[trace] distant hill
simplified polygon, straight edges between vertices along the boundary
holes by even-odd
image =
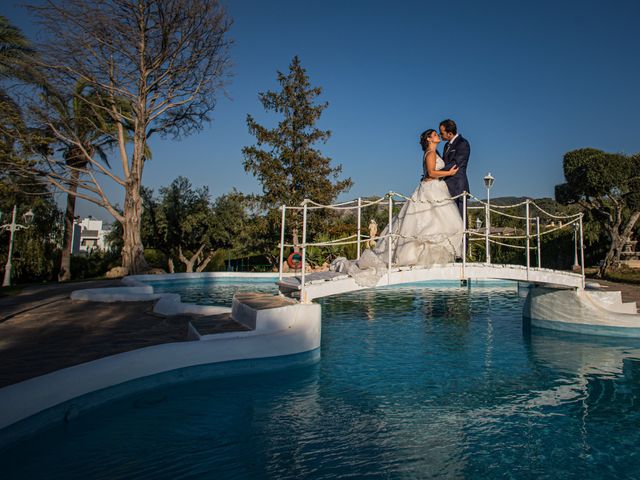
[[[506,196],[502,197],[491,198],[491,203],[500,206],[520,203],[525,201],[527,199],[534,201],[540,205],[561,205],[553,199],[548,197],[539,198],[525,197]],[[471,201],[469,203],[476,203],[478,202]],[[481,200],[486,201],[486,199],[484,198]]]
[[[508,196],[491,198],[491,204],[495,206],[503,206],[523,203],[528,198],[545,211],[553,215],[565,215],[579,211],[578,207],[574,206],[565,206],[560,204],[553,199],[548,197],[539,198]],[[386,224],[388,204],[386,201],[382,201],[375,207],[367,207],[363,212],[365,224],[372,215],[377,219],[379,224]],[[333,211],[337,216],[341,218],[355,217],[357,214],[355,209],[342,209]],[[361,199],[363,203],[379,200],[380,196],[368,196]],[[539,216],[546,217],[531,205],[531,217]],[[480,205],[477,201],[471,200],[468,205],[471,207]],[[521,215],[524,214],[524,206],[520,206],[517,213]],[[399,204],[394,204],[395,212],[399,208]],[[469,215],[478,215],[471,213]]]
[[[491,204],[497,206],[502,206],[518,204],[524,202],[527,198],[535,202],[539,207],[552,214],[567,214],[567,207],[560,204],[553,199],[548,197],[538,198],[525,197],[507,196],[502,197],[491,198]],[[368,196],[366,197],[362,197],[362,202],[365,203],[379,199],[379,196]],[[355,214],[355,210],[343,210],[338,211],[340,216]],[[386,210],[388,204],[384,201],[378,204],[377,210]],[[477,206],[478,202],[474,200],[469,201],[469,206]]]
[[[523,197],[507,196],[505,197],[501,197],[491,198],[491,204],[498,206],[512,205],[521,203],[528,199],[532,201],[541,208],[549,213],[554,214],[565,215],[568,213],[576,213],[576,206],[572,206],[568,207],[559,203],[553,199],[548,197],[539,198]],[[478,201],[473,201],[469,202],[469,206],[478,205]]]

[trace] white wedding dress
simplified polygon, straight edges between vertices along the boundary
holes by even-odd
[[[365,250],[358,261],[349,261],[342,257],[335,259],[331,266],[333,271],[343,271],[354,277],[357,283],[363,286],[374,286],[386,272],[390,247],[392,266],[429,266],[452,262],[462,254],[463,222],[456,204],[451,197],[445,182],[437,179],[422,181],[411,196],[405,203],[396,217],[392,218],[392,237],[390,243],[388,238],[380,239],[373,250]],[[444,166],[444,161],[437,155],[436,169],[441,170]],[[389,233],[389,225],[378,235],[383,237]]]

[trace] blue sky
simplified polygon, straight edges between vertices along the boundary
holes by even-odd
[[[276,70],[285,71],[294,55],[299,56],[313,84],[323,87],[322,99],[330,103],[319,124],[334,133],[322,150],[354,180],[354,186],[343,198],[382,194],[390,190],[411,193],[421,174],[421,154],[417,140],[420,132],[450,116],[473,147],[468,171],[472,193],[484,197],[483,176],[490,171],[496,179],[491,196],[553,196],[554,185],[562,181],[562,155],[567,151],[585,146],[626,153],[640,152],[640,39],[635,28],[640,14],[640,2],[632,0],[590,1],[474,1],[442,2],[420,1],[291,1],[241,0],[224,2],[234,22],[230,35],[234,42],[231,52],[233,78],[212,116],[214,121],[203,131],[180,141],[152,141],[153,159],[146,166],[143,183],[154,188],[167,184],[180,174],[190,178],[195,185],[208,185],[214,197],[235,188],[247,193],[260,191],[257,182],[243,171],[241,148],[254,142],[247,132],[246,115],[250,113],[269,126],[277,120],[263,113],[257,93],[277,87]],[[30,36],[36,35],[36,27],[22,7],[8,6],[2,12]],[[110,220],[108,213],[81,203],[79,212]]]

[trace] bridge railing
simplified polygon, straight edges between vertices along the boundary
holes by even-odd
[[[409,202],[437,204],[461,198],[463,203],[462,216],[464,228],[462,239],[462,267],[464,271],[471,243],[481,242],[485,243],[485,263],[491,264],[491,245],[498,245],[509,248],[525,250],[527,277],[531,268],[531,251],[535,250],[537,269],[542,267],[541,238],[560,230],[572,230],[574,237],[574,268],[579,267],[584,288],[584,247],[583,214],[558,215],[548,212],[532,200],[528,199],[512,205],[493,205],[478,198],[467,192],[447,199],[425,202],[417,201],[396,192],[390,192],[384,196],[373,200],[359,198],[352,200],[329,205],[320,204],[309,199],[305,199],[300,206],[281,206],[281,226],[279,270],[279,280],[282,281],[285,258],[285,248],[297,249],[301,254],[301,300],[305,299],[307,252],[308,247],[332,247],[356,244],[356,259],[360,259],[363,242],[377,242],[386,239],[388,243],[386,264],[389,279],[393,265],[393,239],[402,237],[393,231],[394,223],[393,207]],[[308,212],[323,209],[341,211],[356,210],[356,233],[342,238],[320,242],[307,242]],[[387,233],[373,236],[362,234],[362,210],[371,207],[379,208],[385,204],[388,212]],[[294,244],[285,243],[285,234],[288,211],[302,212],[302,235],[301,242]],[[525,222],[520,235],[516,226],[512,234],[500,234],[496,228],[492,232],[491,214]],[[484,229],[478,224],[475,229],[468,227],[469,212],[480,211],[484,213]],[[508,212],[507,210],[524,207],[525,212],[524,216]],[[551,224],[541,230],[541,216],[552,220]],[[524,241],[524,245],[510,244],[513,240]],[[470,205],[469,199],[475,201],[476,205]],[[532,210],[538,214],[532,217]],[[557,220],[559,225],[554,225]]]

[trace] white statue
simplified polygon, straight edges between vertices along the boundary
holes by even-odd
[[[377,236],[378,226],[376,220],[372,218],[370,221],[368,228],[369,228],[369,236],[370,238],[366,245],[369,248],[374,248],[376,244],[376,241],[371,239]]]

